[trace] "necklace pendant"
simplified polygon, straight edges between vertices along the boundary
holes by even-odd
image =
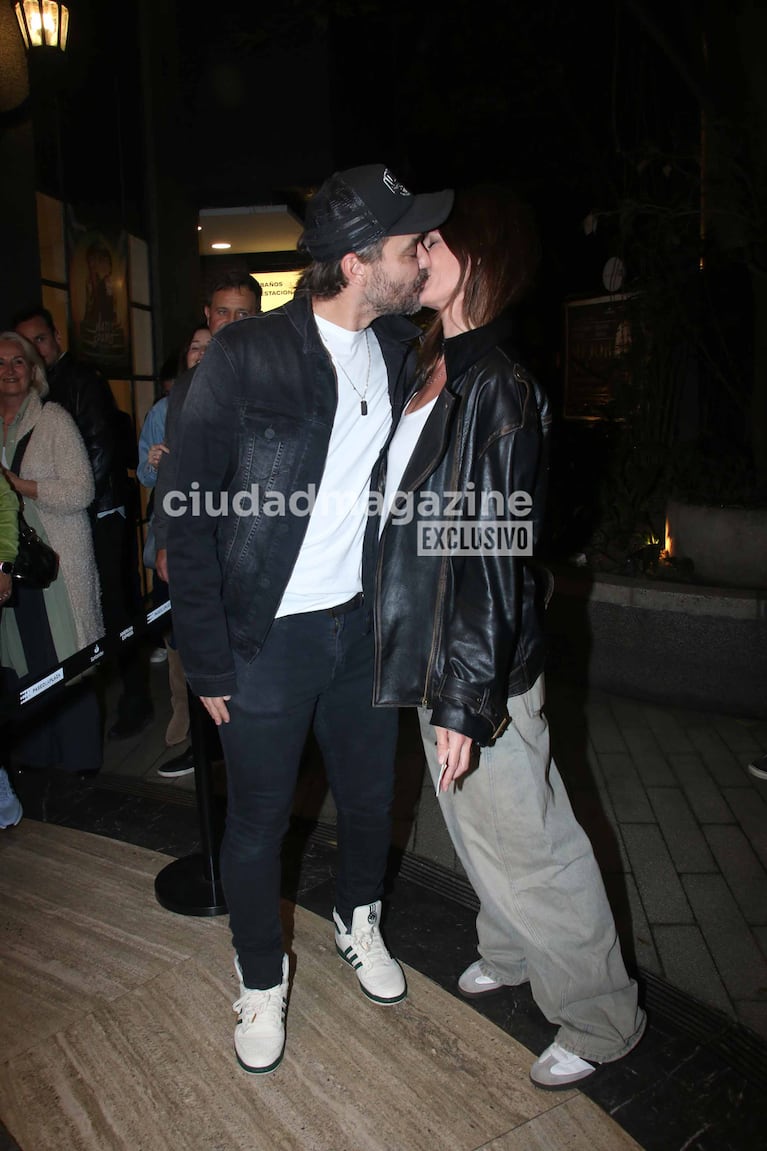
[[[361,416],[366,416],[368,413],[368,406],[366,400],[362,399],[360,403]]]

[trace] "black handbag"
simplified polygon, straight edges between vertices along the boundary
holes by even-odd
[[[19,501],[18,522],[19,535],[17,556],[14,565],[13,578],[32,588],[45,589],[58,577],[59,557],[52,547],[41,538],[34,528],[27,523],[23,513],[23,498],[17,493]],[[12,464],[11,470],[18,475],[23,455],[32,433],[31,430],[17,445]]]
[[[31,588],[46,589],[58,576],[59,556],[24,519],[21,500],[18,515],[19,536],[17,557],[14,563],[13,577]]]

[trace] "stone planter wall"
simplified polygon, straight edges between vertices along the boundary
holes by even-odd
[[[667,531],[670,553],[674,558],[692,560],[695,579],[707,584],[744,588],[767,588],[767,508],[745,508],[705,506],[670,501],[667,510]]]
[[[549,642],[549,669],[585,685],[649,701],[754,718],[767,718],[767,592],[707,587],[616,576],[598,576],[578,568],[556,568],[554,594],[546,617]]]

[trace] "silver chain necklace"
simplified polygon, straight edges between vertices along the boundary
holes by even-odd
[[[367,352],[367,370],[365,382],[364,391],[360,391],[339,359],[335,358],[331,350],[323,339],[332,361],[341,370],[360,400],[360,411],[362,416],[366,416],[368,413],[367,395],[369,386],[371,369],[371,354],[369,336],[369,329],[365,328],[365,340]]]

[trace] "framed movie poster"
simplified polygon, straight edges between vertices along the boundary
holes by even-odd
[[[631,341],[630,325],[626,304],[629,296],[625,294],[615,294],[607,296],[566,301],[565,310],[565,336],[566,340],[564,417],[570,419],[604,419],[610,412],[615,396],[616,385],[628,378],[627,354]]]
[[[131,361],[128,292],[128,233],[80,223],[70,208],[67,224],[67,238],[72,336],[74,353],[77,357],[98,367],[110,378],[125,378],[131,376]]]

